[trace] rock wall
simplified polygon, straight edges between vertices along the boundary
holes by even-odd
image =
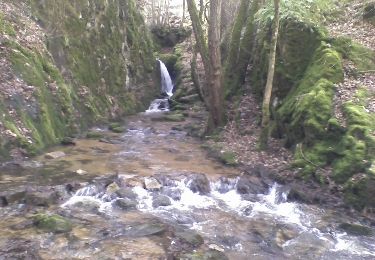
[[[276,73],[276,83],[273,94],[273,114],[274,124],[272,130],[273,136],[284,139],[286,146],[294,150],[295,156],[294,166],[300,169],[301,178],[314,178],[323,185],[328,185],[333,181],[344,191],[347,202],[359,210],[366,207],[375,208],[375,203],[373,199],[375,191],[372,187],[374,181],[375,141],[374,135],[375,129],[375,113],[366,110],[366,104],[372,96],[368,91],[369,86],[352,90],[357,92],[352,99],[340,105],[339,109],[342,114],[340,118],[335,110],[337,93],[341,92],[339,83],[343,81],[347,74],[345,63],[353,63],[355,68],[360,70],[373,69],[375,65],[375,56],[374,52],[354,43],[350,39],[336,38],[329,38],[324,29],[288,19],[281,23],[280,38],[278,46]],[[254,92],[261,98],[266,79],[269,35],[266,31],[258,40],[256,53],[261,54],[254,59],[257,63],[252,79]]]
[[[47,146],[58,142],[65,136],[78,132],[97,122],[121,116],[145,108],[151,98],[158,90],[151,84],[155,63],[153,52],[153,45],[142,17],[134,0],[84,0],[72,1],[68,0],[50,1],[43,0],[17,1],[6,0],[0,3],[0,55],[1,59],[0,72],[1,77],[0,100],[0,148],[1,160],[34,153]]]

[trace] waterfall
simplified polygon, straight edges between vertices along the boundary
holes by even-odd
[[[170,98],[173,94],[172,92],[173,90],[173,84],[171,78],[167,69],[164,63],[160,60],[158,60],[160,64],[161,78],[161,92],[167,94]]]

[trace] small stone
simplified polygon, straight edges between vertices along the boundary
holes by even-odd
[[[209,247],[210,249],[215,250],[220,252],[224,252],[225,250],[219,246],[215,244],[210,244]]]
[[[44,158],[45,157],[47,159],[56,159],[66,156],[66,154],[64,152],[60,151],[54,151],[56,152],[52,152],[45,154]]]
[[[83,175],[87,174],[87,171],[80,169],[76,170],[75,173],[77,173],[79,175]]]

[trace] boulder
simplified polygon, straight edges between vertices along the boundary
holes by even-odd
[[[195,193],[198,193],[203,195],[206,194],[210,193],[211,189],[210,187],[210,183],[206,175],[202,174],[193,174],[188,177],[185,182],[188,187]]]
[[[114,205],[119,208],[125,210],[135,209],[137,205],[138,204],[134,201],[127,198],[121,198],[114,201]]]
[[[169,197],[164,195],[157,195],[153,197],[152,207],[157,208],[163,206],[167,206],[171,205],[171,201]]]
[[[60,151],[53,151],[55,152],[51,152],[44,155],[46,156],[43,156],[47,159],[56,159],[66,156],[66,154],[64,152]]]
[[[248,193],[255,194],[262,194],[266,193],[268,189],[268,185],[263,182],[262,179],[253,176],[243,175],[238,180],[236,188],[238,193],[243,194],[250,194]]]
[[[117,196],[119,196],[121,198],[126,198],[132,200],[136,200],[137,198],[137,194],[133,192],[131,188],[120,188],[120,189],[116,191]]]

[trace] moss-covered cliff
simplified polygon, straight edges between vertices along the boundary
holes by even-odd
[[[22,4],[7,0],[0,7],[0,50],[2,61],[0,67],[2,78],[0,113],[1,120],[0,131],[0,152],[2,160],[22,153],[27,154],[34,153],[48,145],[56,143],[64,137],[99,121],[116,117],[143,109],[157,90],[153,85],[151,80],[154,64],[153,47],[146,26],[134,0],[123,1],[117,0],[87,0],[71,1],[67,0],[55,1],[32,0]],[[20,146],[23,149],[12,149]]]
[[[342,91],[339,84],[348,76],[344,63],[352,63],[356,71],[371,70],[375,67],[375,53],[345,38],[329,38],[325,30],[318,26],[288,18],[281,23],[281,34],[278,49],[274,91],[273,96],[273,116],[274,122],[273,135],[280,138],[284,138],[286,146],[293,149],[295,154],[295,166],[299,168],[302,177],[307,178],[312,177],[323,184],[327,184],[333,180],[344,188],[345,194],[348,203],[359,209],[366,207],[375,207],[374,201],[370,198],[375,195],[375,191],[370,185],[374,180],[373,168],[375,156],[374,148],[375,116],[373,112],[366,110],[366,103],[375,96],[366,90],[372,86],[365,86],[357,90],[353,98],[339,105],[336,99],[337,95]],[[258,48],[255,52],[261,55],[254,60],[261,62],[254,66],[253,78],[253,91],[261,98],[267,70],[267,59],[269,36],[266,32],[258,35]],[[342,111],[342,118],[338,117],[335,109]]]

